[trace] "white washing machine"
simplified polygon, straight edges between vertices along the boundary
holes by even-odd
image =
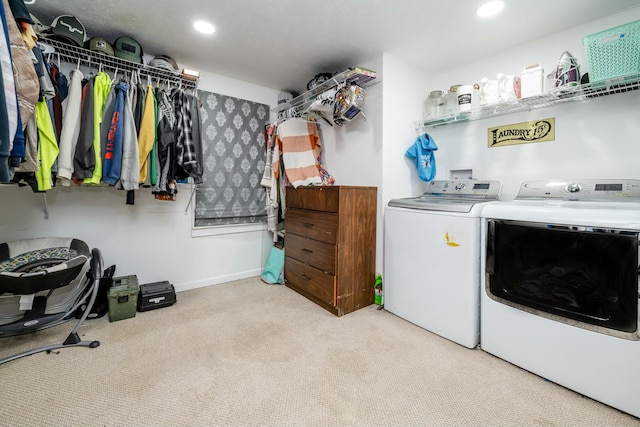
[[[384,264],[384,308],[402,318],[452,341],[473,349],[479,341],[480,233],[480,209],[482,205],[499,199],[501,183],[497,181],[463,180],[438,180],[432,182],[420,197],[390,200],[385,209]]]
[[[535,181],[523,183],[516,200],[488,205],[482,211],[482,248],[481,345],[483,350],[554,382],[633,415],[640,416],[640,334],[638,330],[639,292],[640,180],[583,180],[579,181]]]

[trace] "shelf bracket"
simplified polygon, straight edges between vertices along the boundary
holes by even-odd
[[[47,202],[46,193],[42,193],[42,197],[44,214],[44,219],[47,220],[49,219],[48,206]]]
[[[186,206],[184,214],[187,215],[191,204],[195,195],[197,189],[197,185],[195,184],[192,185],[191,193],[187,206]]]

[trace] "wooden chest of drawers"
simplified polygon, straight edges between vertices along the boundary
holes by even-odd
[[[285,235],[285,282],[287,286],[338,316],[348,313],[373,303],[374,299],[377,191],[376,187],[338,186],[288,188],[286,192]]]

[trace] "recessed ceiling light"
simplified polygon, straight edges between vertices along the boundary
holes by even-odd
[[[207,22],[203,21],[195,21],[193,25],[196,30],[202,33],[207,34],[212,34],[216,31],[213,25]]]
[[[504,7],[504,1],[490,1],[480,6],[477,10],[477,16],[482,17],[489,17],[495,15],[501,11]]]

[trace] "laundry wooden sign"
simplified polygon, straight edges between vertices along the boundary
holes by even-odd
[[[549,118],[532,121],[519,123],[503,126],[491,128],[488,129],[488,148],[503,146],[529,143],[551,141],[555,140],[555,118]]]

